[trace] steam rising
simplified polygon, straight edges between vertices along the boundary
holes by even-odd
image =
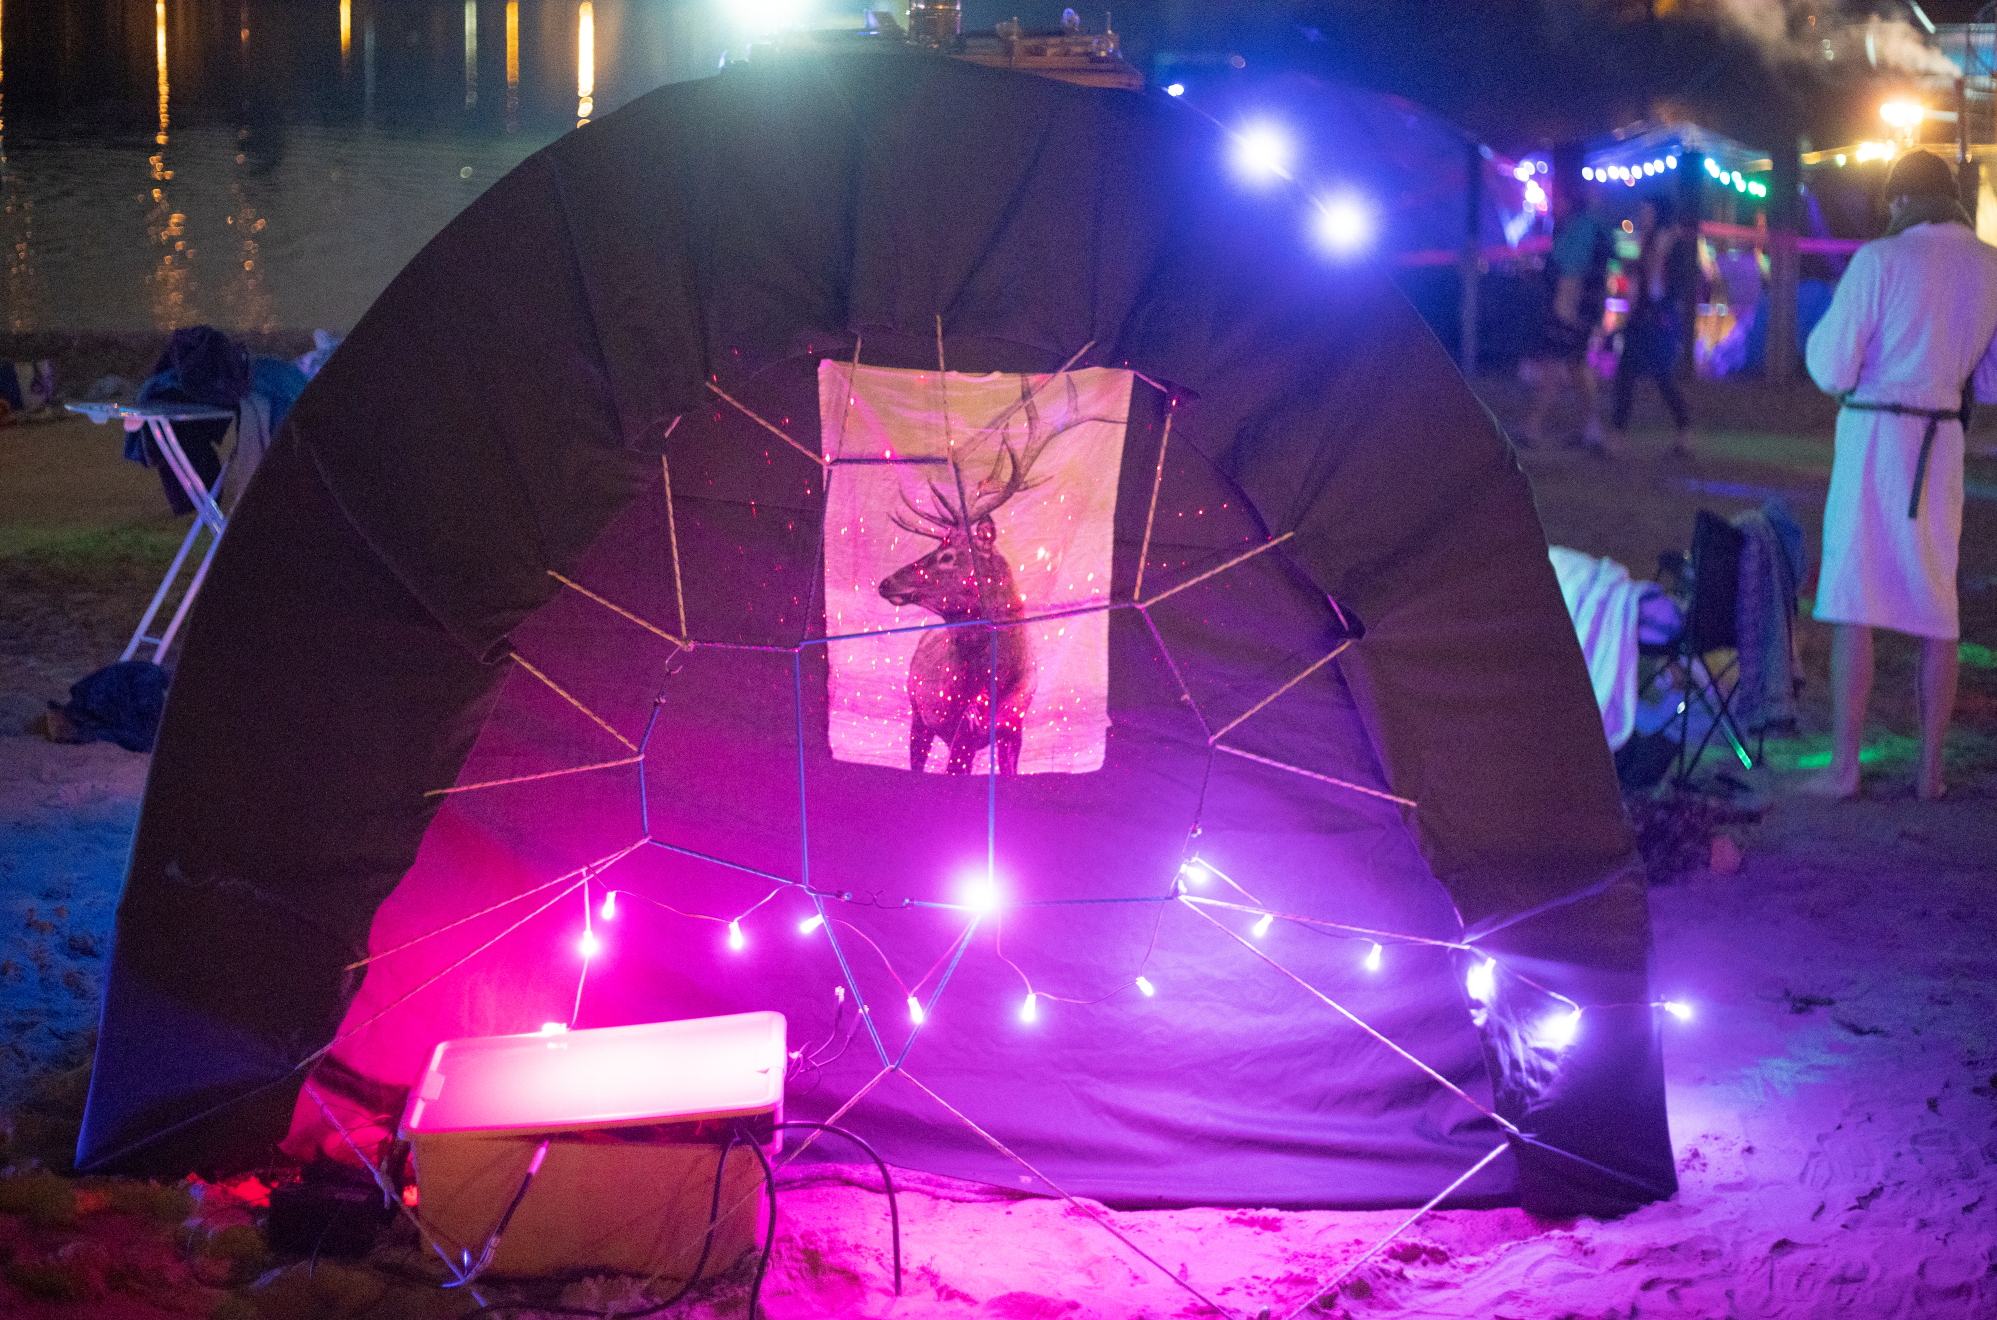
[[[1909,74],[1954,77],[1960,70],[1904,19],[1883,20],[1875,16],[1841,18],[1833,7],[1808,0],[1714,0],[1710,8],[1762,48],[1769,60],[1859,65]]]

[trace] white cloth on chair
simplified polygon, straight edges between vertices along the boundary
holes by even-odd
[[[1618,749],[1631,737],[1636,719],[1639,628],[1643,621],[1645,596],[1664,597],[1656,583],[1632,580],[1627,569],[1613,560],[1597,558],[1567,547],[1549,546],[1549,556],[1580,642],[1610,748]]]

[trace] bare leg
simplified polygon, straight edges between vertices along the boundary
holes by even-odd
[[[1582,401],[1584,419],[1583,434],[1585,443],[1592,447],[1600,447],[1602,443],[1602,427],[1598,411],[1598,383],[1596,373],[1584,356],[1582,360],[1570,366]]]
[[[1945,792],[1943,773],[1943,748],[1954,705],[1959,671],[1959,644],[1953,639],[1923,638],[1919,668],[1917,672],[1917,702],[1921,725],[1921,742],[1915,782],[1917,795],[1924,800],[1938,800]]]
[[[1831,686],[1833,706],[1833,757],[1829,770],[1805,784],[1805,790],[1818,795],[1841,798],[1855,797],[1859,788],[1859,759],[1866,708],[1874,676],[1874,657],[1871,628],[1861,625],[1839,623],[1834,625],[1831,660]]]

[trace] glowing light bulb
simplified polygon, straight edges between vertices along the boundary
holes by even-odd
[[[586,960],[597,955],[601,948],[601,943],[591,930],[586,930],[578,943],[578,950],[581,956]]]
[[[1021,1021],[1027,1023],[1033,1023],[1037,1021],[1037,992],[1028,992],[1020,1010],[1019,1016]]]
[[[926,1016],[923,1008],[918,998],[911,994],[907,1000],[908,1008],[911,1022],[918,1027],[924,1024]]]
[[[1168,85],[1165,90],[1168,95],[1176,98],[1183,95],[1185,88],[1183,83],[1175,82]]]
[[[1665,164],[1668,169],[1677,169],[1679,162],[1677,155],[1670,155],[1665,158]]]
[[[1583,166],[1582,173],[1584,180],[1593,180],[1595,176],[1594,168]]]
[[[1264,182],[1275,177],[1286,177],[1293,149],[1288,135],[1274,124],[1264,122],[1248,125],[1236,137],[1234,160],[1238,170],[1253,181]]]
[[[1251,933],[1258,938],[1265,937],[1273,922],[1273,914],[1266,913],[1253,925]]]
[[[1567,1010],[1555,1012],[1540,1020],[1534,1028],[1535,1043],[1552,1049],[1561,1049],[1572,1043],[1577,1035],[1583,1012],[1577,1007]]]
[[[1315,236],[1323,247],[1336,254],[1352,254],[1366,247],[1373,233],[1373,221],[1370,209],[1363,200],[1353,195],[1347,194],[1320,201],[1314,224]],[[1529,193],[1537,185],[1527,184]]]
[[[799,923],[798,930],[801,935],[809,935],[824,924],[824,916],[816,913]]]
[[[738,920],[733,920],[728,923],[727,943],[730,950],[736,952],[740,952],[746,947],[746,940]]]
[[[1497,965],[1495,959],[1488,959],[1469,968],[1466,978],[1466,989],[1469,997],[1479,1003],[1489,1003],[1495,995],[1495,976]]]
[[[1145,977],[1141,975],[1135,978],[1136,986],[1145,997],[1153,997],[1156,993],[1154,984]]]
[[[1885,102],[1880,108],[1880,117],[1890,125],[1903,131],[1910,130],[1918,126],[1926,115],[1925,107],[1916,102],[1901,100]]]
[[[982,916],[996,912],[1000,906],[1000,898],[998,888],[994,880],[986,875],[966,881],[961,894],[963,906],[975,914]]]
[[[559,1021],[542,1022],[538,1034],[549,1035],[565,1033],[568,1029],[567,1024]]]
[[[1203,886],[1209,877],[1209,869],[1198,860],[1194,859],[1184,864],[1181,869],[1180,875],[1191,884],[1198,886]]]
[[[1661,1006],[1676,1019],[1681,1022],[1690,1021],[1693,1016],[1693,1009],[1690,1004],[1682,1001],[1666,1001]]]
[[[1383,947],[1378,942],[1374,942],[1362,963],[1366,971],[1376,973],[1381,970],[1383,959]]]
[[[606,920],[614,920],[616,913],[616,891],[612,890],[607,892],[600,909],[600,918]]]

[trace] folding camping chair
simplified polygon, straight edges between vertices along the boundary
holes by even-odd
[[[1639,644],[1639,655],[1662,660],[1644,687],[1669,678],[1683,695],[1677,710],[1679,749],[1673,783],[1680,787],[1688,785],[1715,731],[1720,731],[1744,769],[1751,769],[1760,755],[1760,741],[1751,757],[1730,706],[1738,671],[1738,634],[1736,615],[1744,534],[1710,511],[1697,512],[1690,558],[1690,588],[1682,600],[1683,625],[1676,636],[1663,644]],[[1694,749],[1690,746],[1691,714],[1696,702],[1711,719]],[[1723,650],[1728,657],[1716,674],[1707,663],[1710,657]]]
[[[142,646],[152,646],[152,661],[161,662],[200,589],[227,522],[210,489],[202,483],[173,430],[174,423],[201,420],[236,420],[235,411],[204,406],[171,404],[130,406],[105,403],[72,403],[66,406],[101,425],[115,418],[122,420],[127,430],[148,429],[162,457],[196,511],[194,521],[119,660],[132,660]],[[164,631],[155,636],[148,633],[204,530],[211,536]],[[222,477],[217,476],[216,489],[221,489]]]

